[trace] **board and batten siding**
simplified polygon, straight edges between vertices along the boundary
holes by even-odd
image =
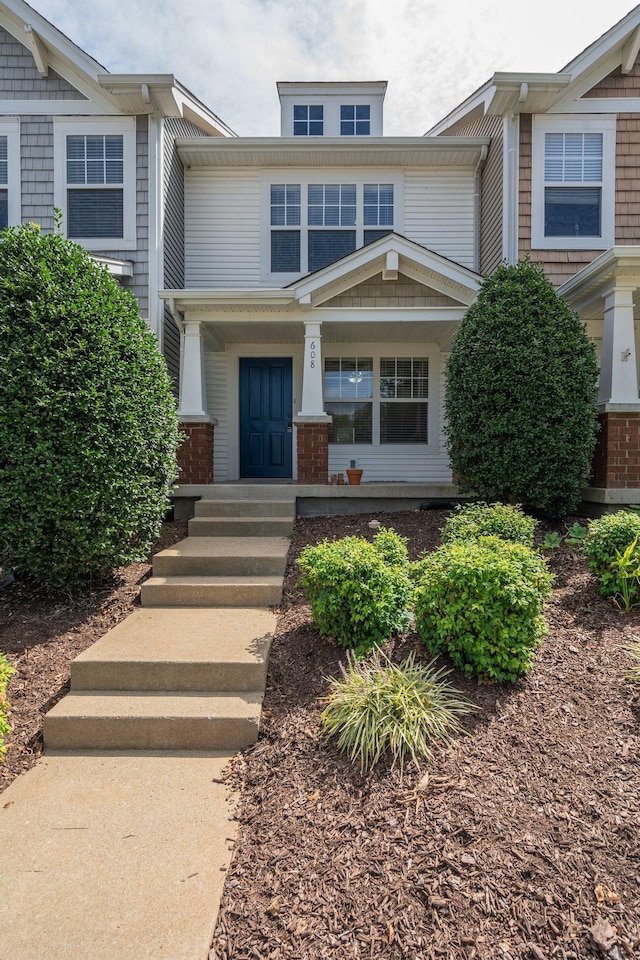
[[[183,289],[185,281],[184,256],[184,169],[176,148],[175,141],[176,137],[188,137],[207,136],[202,130],[191,122],[182,118],[165,118],[163,122],[163,220],[164,256],[163,261],[165,289]],[[168,309],[165,305],[163,320],[162,346],[169,373],[177,393],[179,385],[180,347],[180,337],[178,329]]]
[[[260,283],[261,268],[260,253],[260,184],[258,170],[239,169],[226,171],[196,170],[188,171],[185,178],[185,285],[192,288],[227,287],[253,287]]]
[[[442,171],[406,171],[404,183],[404,233],[406,237],[439,254],[474,270],[474,172]]]

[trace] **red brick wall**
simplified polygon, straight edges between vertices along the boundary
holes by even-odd
[[[297,426],[297,455],[298,483],[303,484],[321,483],[328,484],[328,424],[318,423],[299,424]]]
[[[214,426],[209,423],[180,423],[180,429],[186,434],[186,438],[180,447],[178,453],[178,459],[179,473],[177,483],[182,484],[213,484]]]
[[[619,489],[640,487],[640,414],[632,413],[606,413],[599,416],[601,428],[599,434],[593,464],[593,478],[591,482],[593,486]]]

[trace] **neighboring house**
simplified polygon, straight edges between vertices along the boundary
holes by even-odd
[[[640,303],[640,5],[556,74],[498,73],[427,133],[427,137],[490,136],[492,145],[481,176],[480,271],[489,274],[504,257],[511,263],[526,255],[544,264],[545,271],[573,308],[579,312],[597,346],[601,361],[599,400],[600,433],[591,489],[585,493],[589,500],[613,503],[640,503],[640,406],[638,384],[638,312]]]
[[[159,288],[184,285],[183,228],[183,169],[174,147],[176,136],[232,137],[232,132],[205,106],[170,75],[115,75],[107,71],[22,0],[0,0],[0,227],[34,221],[50,232],[54,226],[54,207],[62,212],[62,231],[90,251],[137,298],[141,312],[157,336],[176,382],[179,368],[179,333],[158,297]]]

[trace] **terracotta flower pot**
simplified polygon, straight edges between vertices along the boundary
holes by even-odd
[[[347,469],[346,471],[349,481],[349,485],[358,485],[360,484],[363,471],[362,469]]]

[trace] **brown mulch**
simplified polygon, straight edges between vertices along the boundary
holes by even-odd
[[[404,778],[384,764],[366,778],[319,735],[319,700],[345,652],[320,638],[310,622],[308,606],[297,587],[296,557],[307,542],[354,533],[371,536],[367,522],[374,516],[409,537],[412,558],[437,545],[445,511],[410,511],[391,515],[302,519],[297,522],[288,564],[282,608],[271,658],[259,743],[235,759],[228,780],[240,791],[239,834],[211,950],[212,960],[309,960],[353,958],[483,960],[529,958],[625,958],[640,955],[640,693],[625,677],[630,665],[623,645],[640,633],[640,611],[626,615],[600,597],[582,558],[565,545],[547,556],[557,580],[546,614],[551,630],[528,677],[512,687],[476,684],[454,673],[450,679],[480,708],[467,725],[471,734],[418,770],[408,765]],[[50,599],[17,584],[0,590],[0,646],[19,669],[10,686],[13,730],[5,763],[0,765],[0,790],[36,760],[41,748],[41,717],[67,690],[70,661],[134,609],[150,564],[133,564],[90,595]],[[391,656],[401,660],[411,649],[428,659],[414,634],[394,643]],[[166,524],[158,550],[187,535],[185,524]]]
[[[304,544],[352,533],[372,536],[367,523],[375,515],[409,538],[412,557],[437,545],[444,511],[412,512],[298,520],[289,559],[284,599],[271,658],[263,722],[258,743],[235,760],[228,778],[241,792],[239,835],[210,955],[213,960],[319,960],[323,958],[462,958],[623,958],[640,955],[640,693],[625,677],[630,665],[623,645],[640,632],[640,613],[625,614],[601,598],[582,558],[565,545],[548,557],[557,580],[546,614],[550,631],[530,675],[513,687],[473,683],[454,673],[450,679],[480,708],[468,725],[470,734],[419,770],[408,766],[403,777],[383,765],[366,778],[319,735],[319,700],[345,651],[321,639],[310,622],[309,609],[297,586],[295,559]],[[396,660],[421,647],[415,634],[393,645]],[[541,524],[540,536],[553,527]]]
[[[4,761],[0,763],[0,792],[17,776],[34,765],[42,750],[42,723],[44,714],[69,691],[70,662],[131,612],[139,603],[139,586],[151,573],[151,560],[122,568],[97,588],[83,594],[49,596],[17,581],[0,589],[0,649],[17,670],[9,685],[7,695],[12,707],[10,719],[12,730],[5,744],[8,748]],[[152,548],[151,555],[187,537],[187,524],[182,522],[163,523],[160,539]]]

